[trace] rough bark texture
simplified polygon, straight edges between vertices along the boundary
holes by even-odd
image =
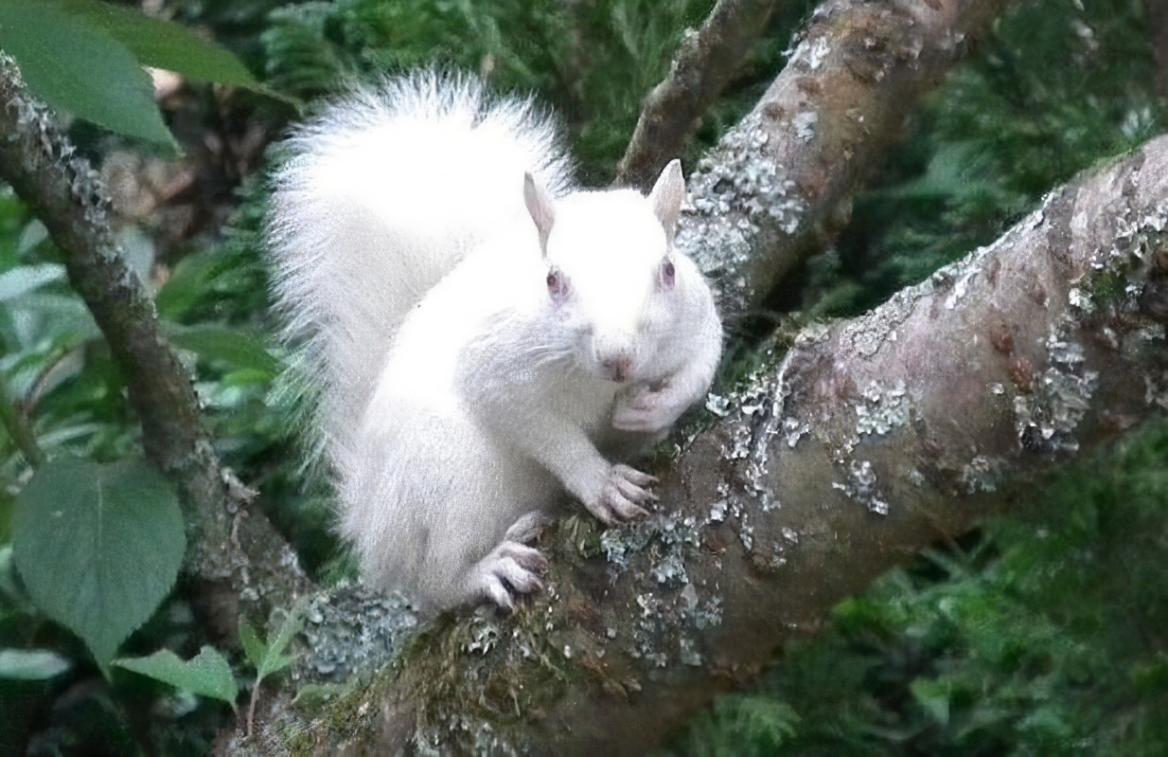
[[[126,265],[111,230],[107,195],[90,163],[76,153],[47,110],[28,95],[12,60],[0,55],[0,175],[44,223],[54,243],[64,254],[69,281],[89,307],[129,385],[129,398],[142,424],[145,453],[178,487],[185,507],[189,549],[185,565],[186,574],[202,584],[203,597],[216,616],[224,615],[224,630],[234,631],[238,604],[281,603],[302,587],[304,579],[294,554],[261,513],[249,511],[249,493],[219,462],[201,420],[199,403],[190,377],[160,332],[154,305],[135,274]]]
[[[932,88],[1006,5],[1005,0],[896,0],[876,3],[860,0],[830,0],[817,10],[790,60],[750,114],[703,159],[689,182],[693,205],[683,215],[676,243],[698,261],[722,294],[720,308],[729,327],[760,304],[778,281],[849,219],[851,196],[891,143],[898,140],[903,119],[923,94]]]
[[[766,25],[777,4],[776,0],[719,0],[699,30],[687,32],[665,78],[647,95],[630,143],[617,168],[616,183],[637,186],[647,191],[664,165],[683,151],[685,145],[696,130],[701,116],[720,94],[735,72],[752,45],[766,29]]]
[[[568,519],[549,540],[553,568],[544,594],[510,620],[482,614],[441,624],[417,640],[396,665],[309,720],[285,717],[269,723],[264,748],[332,752],[339,744],[356,751],[485,751],[491,753],[642,754],[716,694],[753,677],[789,639],[816,630],[832,605],[938,538],[960,534],[988,512],[1022,507],[1035,480],[1168,409],[1168,136],[1059,190],[1007,234],[862,317],[806,330],[778,366],[764,367],[725,403],[712,427],[693,433],[662,482],[662,504],[650,522],[601,532],[587,519]]]

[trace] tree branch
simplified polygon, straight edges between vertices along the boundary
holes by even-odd
[[[779,281],[849,220],[851,197],[867,174],[879,165],[887,147],[898,140],[903,118],[965,52],[972,39],[983,33],[1006,4],[1005,0],[895,0],[877,3],[858,0],[830,0],[817,10],[789,62],[748,116],[727,134],[699,165],[689,183],[692,205],[683,216],[676,243],[699,263],[721,294],[720,310],[729,326],[760,305]]]
[[[1168,136],[1102,169],[1078,178],[998,240],[862,317],[807,330],[779,365],[761,369],[730,399],[725,415],[686,444],[663,483],[662,508],[647,524],[601,532],[586,518],[569,518],[555,533],[546,594],[508,621],[482,615],[441,623],[374,681],[305,723],[285,712],[266,734],[297,750],[355,747],[359,749],[636,754],[643,753],[720,691],[751,679],[786,641],[815,631],[834,604],[934,540],[962,533],[987,513],[1024,507],[1035,481],[1168,410]]]
[[[250,509],[247,491],[218,460],[200,417],[199,403],[191,379],[160,332],[154,305],[135,275],[127,267],[110,228],[107,194],[92,166],[77,153],[44,107],[27,94],[14,62],[0,54],[0,174],[45,225],[54,243],[64,253],[69,282],[87,303],[128,383],[130,400],[141,422],[146,454],[177,486],[185,506],[189,548],[185,571],[215,595],[216,611],[225,611],[227,628],[234,633],[237,602],[276,602],[303,587],[304,579],[294,555],[260,512]]]
[[[668,161],[680,154],[697,127],[700,117],[726,86],[754,42],[763,32],[777,4],[777,0],[718,0],[698,31],[687,31],[665,78],[647,95],[631,140],[617,168],[616,183],[633,185],[648,190],[660,171]]]

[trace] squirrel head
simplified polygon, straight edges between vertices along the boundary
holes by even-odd
[[[680,162],[675,159],[666,166],[647,197],[632,189],[577,192],[555,201],[528,174],[525,178],[524,199],[538,234],[545,264],[546,305],[564,345],[574,353],[577,364],[598,378],[619,383],[632,383],[658,379],[662,364],[670,361],[688,307],[683,298],[696,286],[705,286],[695,266],[673,249],[673,238],[686,190]]]

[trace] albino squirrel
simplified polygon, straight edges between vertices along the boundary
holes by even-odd
[[[647,198],[634,190],[586,191],[573,188],[554,125],[526,100],[488,97],[475,79],[426,72],[389,80],[376,89],[355,92],[296,130],[289,142],[293,156],[277,175],[268,229],[276,303],[322,397],[317,419],[341,498],[340,532],[355,548],[365,580],[380,589],[399,589],[433,611],[484,600],[512,610],[517,596],[539,590],[546,560],[530,543],[565,489],[606,525],[644,516],[653,477],[608,459],[600,450],[633,438],[659,439],[688,407],[706,394],[720,358],[722,330],[710,289],[693,262],[671,247],[685,188],[679,162],[669,163]]]

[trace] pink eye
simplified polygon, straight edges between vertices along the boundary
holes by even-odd
[[[564,297],[567,291],[567,284],[562,273],[557,270],[553,269],[548,272],[546,278],[546,282],[549,294],[556,299]]]
[[[666,289],[670,289],[674,286],[676,273],[675,267],[672,261],[667,258],[662,263],[660,269],[660,279],[662,287]]]

